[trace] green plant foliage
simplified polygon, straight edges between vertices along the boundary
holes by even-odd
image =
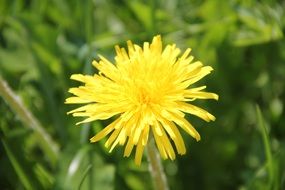
[[[133,189],[153,189],[145,156],[140,167],[134,166],[133,155],[129,158],[123,158],[123,149],[117,149],[110,153],[104,148],[104,140],[92,145],[88,140],[111,121],[98,121],[76,127],[75,123],[80,120],[65,114],[74,106],[64,104],[64,100],[69,96],[68,89],[79,84],[69,79],[71,74],[78,73],[92,74],[97,71],[91,66],[91,61],[98,58],[99,53],[111,59],[115,54],[114,45],[126,46],[125,41],[129,39],[139,44],[152,39],[154,34],[161,34],[165,43],[176,43],[181,49],[192,48],[192,54],[206,65],[211,65],[214,69],[213,75],[206,77],[209,91],[219,94],[220,98],[219,102],[198,102],[216,116],[217,120],[211,123],[206,123],[191,116],[187,116],[201,134],[202,140],[197,143],[183,132],[188,152],[174,161],[163,161],[170,188],[175,190],[190,189],[215,190],[228,189],[251,190],[276,190],[285,189],[285,118],[284,111],[285,89],[285,42],[284,38],[285,26],[285,0],[231,0],[227,1],[213,0],[200,1],[196,0],[82,0],[0,0],[0,171],[0,189],[103,189],[110,190]],[[9,88],[4,88],[3,84],[8,84]]]

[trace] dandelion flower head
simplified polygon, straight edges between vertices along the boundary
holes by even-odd
[[[74,116],[85,117],[85,119],[77,124],[112,118],[114,120],[89,140],[92,142],[96,142],[109,135],[109,137],[104,145],[112,151],[117,145],[124,145],[124,156],[128,157],[131,153],[135,148],[135,163],[140,165],[144,149],[148,142],[149,134],[153,136],[157,147],[162,158],[174,160],[176,156],[176,152],[181,155],[186,154],[186,148],[182,137],[180,133],[181,128],[198,141],[200,140],[200,135],[190,123],[185,118],[186,113],[194,115],[208,122],[215,120],[214,116],[203,109],[191,104],[196,99],[218,99],[218,94],[203,91],[207,86],[194,87],[192,85],[214,70],[209,66],[205,66],[199,61],[192,62],[194,58],[190,54],[191,49],[187,49],[181,56],[181,50],[174,44],[163,47],[160,35],[154,37],[151,43],[144,42],[143,47],[138,46],[130,41],[127,42],[127,50],[115,45],[116,55],[114,64],[99,54],[100,61],[92,61],[93,66],[100,72],[92,76],[88,75],[76,74],[72,75],[71,79],[82,82],[83,85],[69,90],[74,96],[66,99],[66,103],[71,104],[84,104],[84,105],[69,112]]]

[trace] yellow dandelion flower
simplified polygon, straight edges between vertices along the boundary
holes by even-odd
[[[128,157],[131,153],[134,147],[136,148],[135,159],[135,163],[140,165],[144,148],[148,141],[149,134],[152,133],[159,151],[163,159],[175,159],[176,155],[172,145],[172,140],[178,154],[182,155],[186,153],[185,145],[179,130],[179,126],[198,141],[200,140],[200,135],[190,123],[185,118],[185,112],[199,117],[207,122],[215,120],[215,117],[203,109],[189,103],[197,99],[218,99],[218,95],[214,93],[204,92],[205,86],[191,88],[193,84],[209,74],[213,69],[209,66],[204,66],[200,61],[192,62],[194,56],[189,56],[191,49],[187,49],[179,58],[180,50],[175,44],[166,46],[163,50],[162,42],[160,35],[154,37],[151,44],[145,42],[142,47],[132,43],[131,40],[127,42],[128,50],[115,46],[116,51],[115,64],[112,63],[104,57],[99,55],[100,61],[93,61],[92,65],[98,69],[99,73],[92,76],[88,75],[76,74],[72,75],[71,79],[84,83],[84,85],[77,88],[72,88],[68,91],[75,96],[66,99],[66,103],[71,104],[87,104],[69,112],[72,116],[87,117],[78,124],[99,120],[105,120],[115,116],[114,121],[89,140],[92,142],[97,142],[106,136],[111,133],[105,145],[111,152],[116,145],[125,145],[124,156]]]

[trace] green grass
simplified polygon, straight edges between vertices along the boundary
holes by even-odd
[[[90,63],[101,54],[111,59],[115,56],[114,45],[126,46],[125,41],[129,39],[138,44],[150,40],[154,34],[161,34],[165,44],[174,43],[183,50],[190,47],[195,58],[214,68],[214,72],[202,82],[207,84],[209,91],[219,94],[220,101],[197,101],[198,104],[208,109],[218,119],[214,122],[206,123],[191,116],[188,117],[200,133],[202,140],[198,143],[186,134],[182,133],[187,147],[187,154],[172,161],[167,160],[163,162],[171,189],[194,189],[219,190],[223,189],[256,190],[277,190],[285,188],[285,127],[284,107],[285,93],[285,42],[284,38],[285,24],[284,0],[259,1],[255,0],[231,0],[227,1],[211,0],[202,1],[194,0],[153,0],[149,1],[137,0],[82,0],[0,0],[0,170],[0,189],[152,189],[146,157],[140,168],[134,165],[134,154],[129,158],[123,158],[123,150],[119,148],[110,153],[104,148],[104,140],[94,144],[89,144],[89,138],[103,128],[109,121],[96,122],[78,127],[74,124],[80,120],[65,114],[74,106],[64,104],[65,98],[69,97],[68,88],[79,85],[68,78],[74,73],[92,74],[96,71]]]

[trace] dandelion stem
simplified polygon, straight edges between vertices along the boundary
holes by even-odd
[[[154,140],[151,134],[150,137],[150,138],[146,148],[147,152],[147,155],[149,163],[149,170],[151,174],[153,180],[153,184],[155,188],[155,190],[169,190],[169,189],[166,176],[164,172],[164,171],[159,154],[157,149],[154,143]]]

